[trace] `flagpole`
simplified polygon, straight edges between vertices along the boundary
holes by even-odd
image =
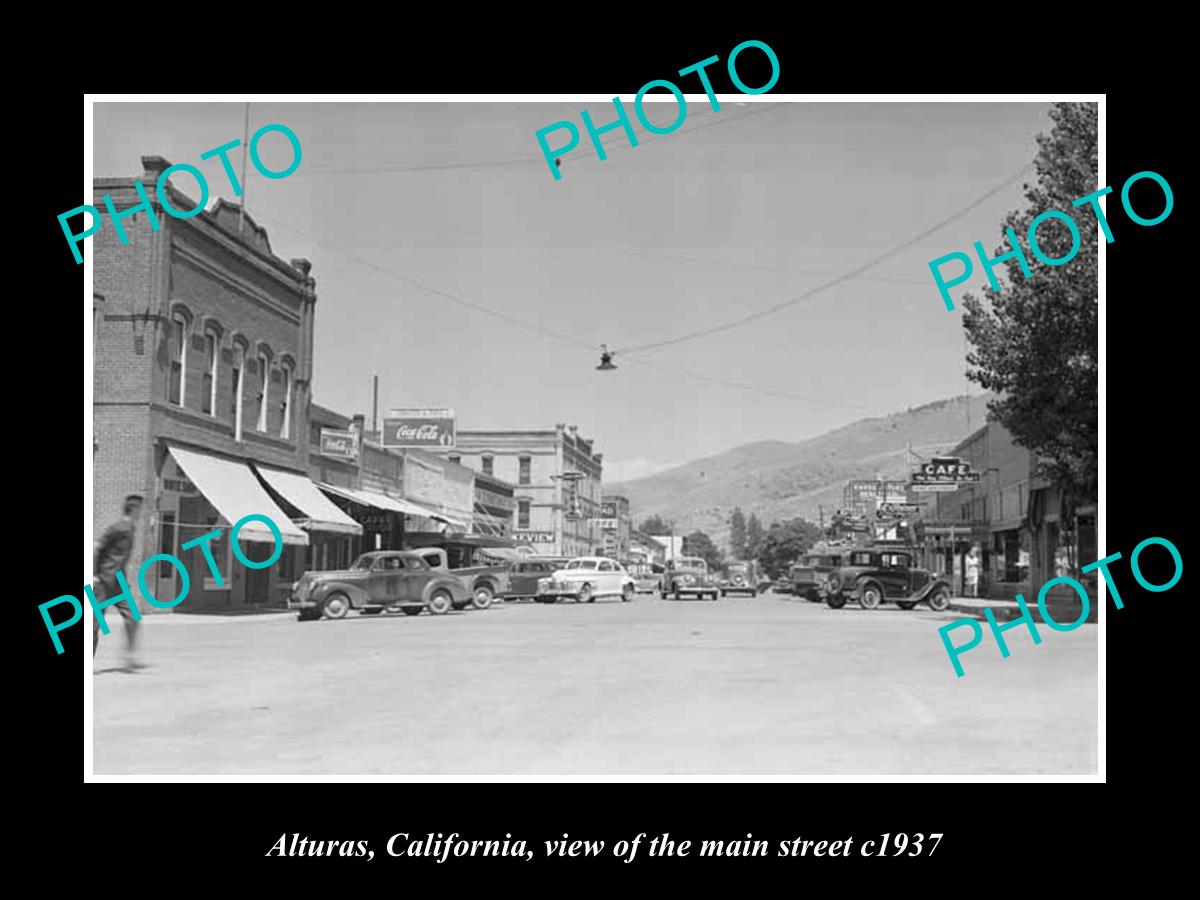
[[[248,194],[247,173],[247,159],[249,140],[249,130],[250,102],[245,103],[242,173],[241,183],[243,192],[239,223],[239,238],[244,234],[245,211]]]

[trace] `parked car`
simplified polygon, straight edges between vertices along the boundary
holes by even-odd
[[[552,603],[564,597],[571,597],[581,603],[591,603],[598,597],[615,596],[626,602],[632,601],[635,593],[635,581],[618,562],[605,557],[580,557],[569,561],[564,567],[555,571],[550,577],[540,579],[538,583],[538,601]]]
[[[822,550],[812,549],[790,568],[791,593],[798,597],[803,597],[813,602],[820,602],[822,598],[818,589],[818,577],[831,571],[841,565],[846,555],[847,550]]]
[[[759,566],[757,561],[748,561],[730,562],[726,568],[726,581],[722,584],[721,597],[733,593],[748,594],[755,597],[759,592]]]
[[[884,602],[895,603],[902,609],[911,609],[921,602],[927,602],[931,609],[942,611],[950,607],[951,589],[947,580],[913,564],[916,557],[914,549],[876,548],[849,550],[844,563],[818,576],[818,590],[829,606],[835,609],[842,608],[848,600],[855,600],[865,609],[875,609]]]
[[[664,566],[656,563],[639,562],[625,567],[634,580],[636,593],[658,593],[661,589]]]
[[[320,618],[339,619],[356,609],[369,615],[397,608],[409,615],[416,615],[426,608],[432,614],[444,614],[459,604],[471,602],[471,595],[459,579],[431,568],[419,554],[407,551],[377,551],[363,554],[346,570],[305,572],[293,586],[290,603],[299,608],[301,620]]]
[[[679,557],[667,562],[663,577],[661,595],[664,600],[670,595],[677,600],[689,595],[700,599],[708,598],[714,600],[718,598],[720,589],[715,578],[709,573],[706,561],[702,558],[694,557]]]
[[[464,609],[468,604],[479,610],[487,609],[496,596],[504,596],[509,589],[509,563],[490,565],[483,565],[452,569],[448,567],[448,554],[444,548],[420,548],[412,551],[422,556],[432,569],[459,578],[470,593],[469,599],[455,604],[454,609]]]
[[[785,574],[776,579],[772,586],[773,592],[780,594],[787,594],[791,593],[791,583],[789,579]]]
[[[509,587],[504,599],[536,599],[538,595],[538,582],[566,565],[568,558],[542,557],[528,557],[513,563],[509,571]]]

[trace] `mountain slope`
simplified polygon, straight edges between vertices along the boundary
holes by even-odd
[[[641,479],[606,486],[606,491],[628,496],[636,525],[656,513],[674,522],[678,529],[702,529],[725,547],[728,542],[728,518],[736,506],[748,517],[753,511],[767,528],[772,521],[801,516],[817,522],[820,505],[827,511],[840,506],[846,481],[858,478],[906,478],[911,471],[906,446],[925,458],[949,450],[970,432],[984,425],[988,395],[960,396],[883,417],[861,420],[804,442],[763,441],[745,445]]]

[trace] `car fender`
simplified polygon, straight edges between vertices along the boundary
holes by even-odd
[[[453,602],[469,601],[472,597],[472,593],[463,583],[460,579],[449,576],[435,576],[425,586],[422,593],[422,600],[427,603],[435,591],[443,588],[449,591]]]
[[[937,588],[942,587],[951,590],[949,582],[944,579],[934,579],[919,592],[908,599],[915,600],[920,600],[924,599]]]
[[[336,581],[331,581],[320,584],[313,591],[312,596],[313,602],[322,603],[332,593],[341,593],[347,596],[352,607],[357,608],[368,605],[369,595],[359,585],[350,582]]]

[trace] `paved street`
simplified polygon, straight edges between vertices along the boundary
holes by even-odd
[[[297,622],[294,614],[245,617],[156,616],[146,618],[144,657],[151,667],[134,675],[120,671],[121,630],[104,640],[95,662],[95,774],[292,775],[296,774],[575,779],[640,777],[657,779],[841,777],[1013,773],[1094,774],[1096,765],[1097,627],[1089,624],[1066,634],[1043,629],[1043,643],[1034,647],[1024,629],[1007,631],[1013,656],[1003,660],[990,637],[962,658],[966,676],[957,679],[935,629],[960,614],[849,607],[841,610],[770,594],[711,602],[663,601],[642,595],[631,605],[604,599],[591,605],[523,603],[443,616],[352,617],[339,621]]]

